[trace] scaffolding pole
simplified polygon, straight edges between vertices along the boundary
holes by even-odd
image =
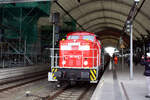
[[[25,59],[26,53],[26,40],[25,38],[24,45],[24,66],[26,66],[26,57]]]
[[[53,68],[54,66],[54,54],[55,42],[55,23],[53,23],[53,40],[52,49],[53,47],[52,52],[52,57],[51,64]]]
[[[19,41],[19,49],[20,53],[19,56],[19,60],[18,60],[20,64],[21,60],[21,40],[22,28],[22,8],[20,8],[20,29],[19,34],[20,32],[19,36],[20,34]]]

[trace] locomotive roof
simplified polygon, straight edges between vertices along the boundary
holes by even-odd
[[[81,31],[79,32],[71,32],[67,34],[67,36],[72,35],[94,35],[95,37],[95,34],[90,32]]]

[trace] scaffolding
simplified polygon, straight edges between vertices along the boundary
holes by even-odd
[[[0,35],[1,33],[0,50],[1,56],[0,63],[0,67],[4,67],[17,66],[23,66],[35,64],[38,62],[43,63],[37,60],[39,60],[41,56],[42,58],[41,54],[40,37],[38,37],[38,33],[37,22],[38,21],[40,17],[49,16],[51,3],[50,1],[46,1],[44,2],[35,2],[21,3],[1,4],[0,7],[0,16],[1,14],[0,21]]]

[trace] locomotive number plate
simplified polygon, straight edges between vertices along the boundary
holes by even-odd
[[[69,46],[80,45],[80,43],[78,42],[76,43],[68,43]]]

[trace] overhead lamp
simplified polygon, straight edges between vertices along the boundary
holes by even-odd
[[[134,0],[134,1],[136,4],[136,5],[141,1],[139,0]]]
[[[143,36],[146,38],[149,36],[145,35]]]
[[[139,0],[133,0],[137,3],[139,3],[141,1]]]

